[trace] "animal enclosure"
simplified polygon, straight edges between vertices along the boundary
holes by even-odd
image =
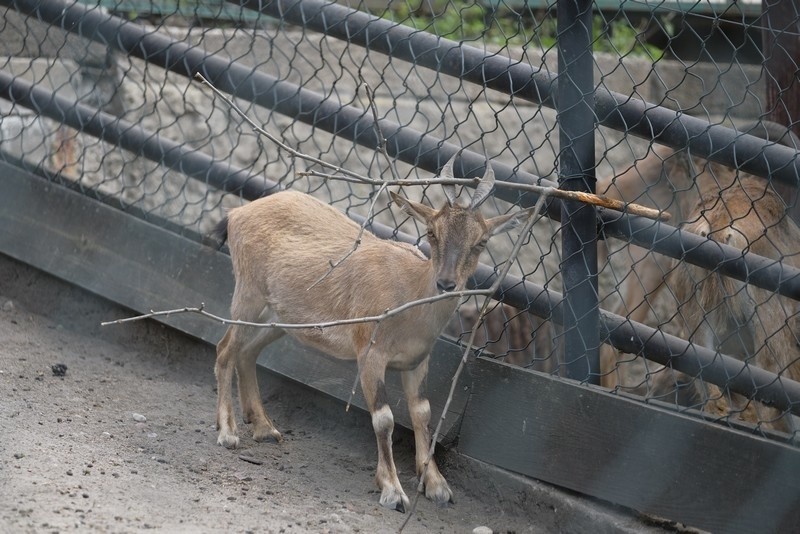
[[[284,188],[309,193],[349,215],[378,235],[425,247],[425,229],[391,207],[379,181],[401,179],[405,196],[437,207],[445,200],[438,185],[424,185],[454,155],[456,177],[482,176],[487,156],[499,181],[483,212],[490,217],[535,205],[538,185],[601,193],[670,214],[667,223],[550,198],[477,331],[474,355],[448,415],[443,440],[480,459],[600,498],[710,530],[729,531],[797,525],[797,419],[800,412],[798,181],[797,71],[799,14],[792,2],[683,2],[483,1],[325,3],[320,0],[186,3],[114,2],[64,4],[56,0],[3,0],[0,149],[5,171],[1,250],[138,310],[204,305],[211,312],[227,316],[231,286],[229,258],[206,237],[228,210]],[[303,377],[302,346],[282,345],[262,358],[264,366],[346,400],[354,371],[325,360]],[[470,335],[484,296],[464,301],[434,351],[432,388],[447,389],[460,348]],[[491,240],[470,287],[489,288],[508,258],[515,234]],[[210,342],[219,341],[221,328],[196,317],[175,317],[167,322]],[[306,155],[378,181],[344,180]],[[41,233],[44,245],[30,246],[28,224]],[[432,399],[434,420],[445,398]],[[196,79],[199,72],[221,95]],[[713,505],[699,496],[719,495]],[[301,356],[280,360],[288,350]]]

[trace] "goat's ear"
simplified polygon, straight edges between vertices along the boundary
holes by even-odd
[[[434,209],[420,203],[412,201],[406,198],[400,196],[393,192],[389,192],[393,201],[398,204],[405,213],[417,220],[427,225],[433,218],[436,213]]]
[[[498,216],[487,220],[486,223],[489,228],[490,235],[496,235],[500,233],[507,232],[525,222],[532,213],[534,208],[530,208],[503,215]]]

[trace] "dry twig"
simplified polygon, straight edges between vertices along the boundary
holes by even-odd
[[[374,208],[375,204],[387,187],[388,182],[381,180],[379,189],[374,194],[366,216],[360,227],[352,248],[341,258],[336,262],[329,260],[329,270],[310,286],[307,290],[309,290],[317,285],[330,275],[334,270],[356,252],[362,241],[363,234],[374,212]],[[398,173],[394,164],[386,149],[386,140],[380,127],[377,109],[374,102],[373,93],[368,84],[362,80],[363,87],[364,87],[373,116],[375,130],[378,137],[378,148],[385,158],[394,179],[398,180]],[[376,322],[375,329],[379,326]],[[373,333],[373,340],[376,335]],[[349,410],[349,401],[347,406]]]
[[[390,162],[390,169],[393,175],[393,181],[377,180],[351,171],[339,166],[300,152],[286,144],[254,122],[224,93],[219,90],[199,73],[194,76],[221,98],[257,132],[294,156],[333,170],[341,175],[320,173],[313,171],[297,172],[301,176],[310,176],[376,185],[427,185],[431,183],[444,183],[428,180],[399,180],[395,167]],[[515,183],[506,181],[496,181],[495,187],[527,191],[567,200],[572,200],[601,207],[612,209],[656,220],[669,221],[671,215],[667,212],[590,193],[564,190],[548,186]],[[380,132],[377,113],[374,109],[373,94],[368,85],[364,83],[373,111],[374,123],[378,133],[381,152],[389,159],[385,140]],[[467,185],[477,183],[478,179],[462,179],[465,181],[455,180],[451,183]]]

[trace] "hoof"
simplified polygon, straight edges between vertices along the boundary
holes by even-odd
[[[283,441],[282,435],[278,431],[273,428],[264,429],[254,430],[253,435],[253,439],[257,442],[263,442],[273,440],[278,443]]]
[[[224,446],[229,449],[233,449],[237,448],[239,443],[239,439],[237,436],[229,434],[220,434],[217,441],[218,445]]]
[[[446,481],[442,478],[438,484],[426,484],[425,489],[425,496],[439,507],[445,507],[454,504],[453,494]]]
[[[410,501],[403,491],[392,488],[387,488],[381,493],[380,503],[383,507],[403,513],[405,513],[408,506],[410,506]]]

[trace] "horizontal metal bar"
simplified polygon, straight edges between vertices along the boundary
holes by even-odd
[[[525,63],[513,61],[498,55],[487,55],[485,51],[423,32],[322,0],[238,0],[238,4],[396,58],[549,107],[556,107],[557,80],[554,75]],[[693,154],[781,182],[797,186],[800,174],[800,154],[789,148],[676,112],[598,87],[595,91],[595,112],[598,123],[618,130],[661,142],[674,148],[689,148]],[[726,245],[719,246],[689,232],[681,232],[669,225],[631,216],[610,210],[599,210],[599,216],[605,235],[622,239],[670,257],[691,263],[800,301],[800,270],[769,259],[742,252]],[[532,206],[538,196],[532,193],[512,199],[513,194],[499,189],[495,196],[525,206]],[[507,169],[493,163],[499,179],[531,184],[529,178],[518,171],[509,175]],[[552,202],[547,211],[551,218],[560,220],[559,202]],[[541,179],[541,185],[556,185]],[[454,152],[442,150],[447,157]]]
[[[229,0],[234,3],[291,23],[304,26],[330,36],[470,82],[555,109],[557,76],[522,61],[512,60],[498,54],[488,54],[483,50],[421,31],[323,0]],[[688,148],[692,154],[796,187],[800,181],[800,158],[794,150],[671,110],[600,87],[595,87],[595,110],[598,123],[616,130],[659,142],[676,149]]]
[[[690,376],[700,376],[705,381],[758,400],[782,410],[800,415],[800,383],[748,364],[728,355],[724,355],[601,309],[600,316],[600,338],[626,353],[643,356],[647,359],[685,373]],[[495,296],[515,306],[525,308],[535,315],[546,318],[558,324],[564,324],[562,303],[564,298],[560,293],[517,278],[507,278],[502,295]],[[493,274],[479,283],[477,287],[490,287],[497,275]]]
[[[241,195],[246,198],[255,199],[280,189],[276,182],[257,176],[253,176],[249,172],[190,148],[184,143],[178,143],[124,120],[95,108],[58,95],[44,87],[32,84],[5,71],[0,71],[0,97],[34,111],[38,114],[63,123],[77,130],[122,148],[222,190]]]

